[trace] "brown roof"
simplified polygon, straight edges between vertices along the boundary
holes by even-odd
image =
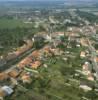
[[[85,38],[81,38],[80,43],[81,41],[81,45],[86,46],[88,46],[88,42]]]
[[[10,76],[14,78],[16,78],[20,73],[20,72],[14,69],[14,70],[11,71],[7,74]]]
[[[80,56],[86,56],[86,54],[83,50],[80,54]]]
[[[32,59],[28,57],[27,57],[21,61],[18,65],[21,69],[22,68],[31,63],[32,61]]]
[[[21,78],[24,83],[31,83],[32,80],[31,79],[30,75],[26,74],[24,74],[24,76],[23,74]]]
[[[2,81],[8,78],[8,75],[5,73],[0,73],[0,81]]]
[[[35,62],[31,64],[31,67],[35,69],[37,69],[41,64],[41,62],[39,61],[35,61]]]
[[[49,51],[50,49],[50,47],[44,47],[44,50]]]
[[[2,90],[0,90],[0,97],[2,97],[6,96],[6,93]]]
[[[95,61],[98,62],[98,57],[97,58],[96,56]]]
[[[38,50],[32,52],[32,56],[36,58],[40,56],[40,54]]]

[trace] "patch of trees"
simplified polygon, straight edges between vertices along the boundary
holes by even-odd
[[[35,39],[34,46],[36,49],[40,49],[42,47],[44,46],[42,45],[46,44],[44,42],[44,38],[42,37],[36,37]]]
[[[95,15],[91,13],[87,12],[85,12],[77,10],[76,12],[80,17],[84,18],[92,23],[97,22],[98,22],[98,17]]]
[[[72,17],[71,16],[69,12],[67,11],[63,11],[65,12],[55,13],[54,14],[54,19],[59,20],[61,22],[65,21],[64,20],[64,19],[68,19]]]
[[[35,30],[34,30],[31,28],[20,28],[18,27],[14,29],[0,29],[0,47],[1,45],[3,50],[2,51],[7,51],[12,48],[20,46],[22,43],[21,41],[25,38],[27,38],[33,36],[33,33],[37,31]],[[0,54],[1,53],[3,52],[0,52]]]
[[[95,44],[95,49],[98,49],[98,44]]]

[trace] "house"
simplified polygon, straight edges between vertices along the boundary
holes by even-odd
[[[55,34],[60,37],[63,36],[64,36],[64,32],[56,32]]]
[[[44,68],[48,68],[48,65],[47,64],[43,64]]]
[[[58,48],[54,49],[51,49],[51,52],[55,55],[60,55],[60,49]]]
[[[5,80],[9,78],[7,74],[5,73],[0,73],[0,81],[1,81]]]
[[[84,90],[87,91],[91,91],[92,89],[92,88],[86,85],[80,85],[79,87]]]
[[[74,39],[79,38],[77,37],[81,37],[80,36],[79,32],[66,32],[66,36],[68,36]]]
[[[13,69],[7,74],[11,77],[16,78],[18,75],[19,77],[19,75],[21,71],[19,69],[15,68]]]
[[[91,72],[90,66],[89,62],[85,62],[85,64],[83,66],[83,72],[87,77],[88,80],[94,81],[94,78]]]
[[[8,96],[12,94],[14,92],[12,88],[8,86],[4,86],[0,88],[0,97],[3,97]]]
[[[95,56],[94,61],[98,63],[98,57],[96,57]]]
[[[77,46],[79,49],[80,45],[81,44],[76,44],[76,48]]]
[[[2,90],[0,88],[0,98],[1,98],[5,97],[6,95],[6,93]],[[2,99],[0,99],[0,100],[1,100]]]
[[[40,61],[36,61],[30,64],[31,66],[31,68],[36,69],[41,66],[41,62]]]
[[[41,51],[41,53],[45,56],[51,56],[52,55],[50,50],[50,46],[45,46]]]
[[[10,78],[11,83],[11,87],[13,87],[13,88],[18,85],[18,81],[14,78]]]
[[[86,56],[86,54],[83,50],[80,54],[81,59],[82,58],[85,58]]]
[[[40,54],[41,53],[37,50],[36,50],[32,52],[31,56],[35,58],[39,58]]]
[[[46,46],[42,49],[46,52],[50,52],[50,46]]]
[[[88,25],[90,26],[84,26],[83,29],[83,33],[85,33],[85,35],[89,36],[87,35],[93,35],[97,32],[96,31],[95,27]]]
[[[88,80],[93,81],[94,81],[94,77],[93,77],[92,73],[89,73],[87,77]]]
[[[84,46],[88,46],[88,42],[85,38],[81,38],[80,41],[81,45]]]
[[[22,82],[25,83],[29,83],[29,85],[32,81],[30,74],[26,73],[24,73],[21,77]]]
[[[88,70],[89,68],[89,62],[85,62],[83,66],[83,70]]]
[[[86,63],[82,66],[83,72],[86,76],[87,75],[90,73],[89,66],[89,62],[84,62]]]
[[[93,87],[96,87],[95,84],[89,81],[87,81],[81,80],[80,82],[80,86],[79,87],[83,89],[85,91],[91,91]]]
[[[25,66],[30,64],[32,61],[33,60],[29,57],[27,57],[21,61],[17,66],[20,68],[24,68]]]
[[[96,50],[96,53],[98,53],[98,50]]]
[[[82,32],[82,29],[77,27],[68,27],[67,30],[69,32],[79,33]]]

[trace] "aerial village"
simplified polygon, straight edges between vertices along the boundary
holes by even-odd
[[[73,72],[70,73],[70,70],[67,70],[69,74],[69,75],[66,80],[65,85],[70,86],[74,83],[77,87],[85,91],[89,91],[93,89],[96,91],[98,91],[98,87],[97,83],[98,77],[98,55],[97,57],[98,50],[94,48],[93,44],[95,44],[95,40],[90,38],[89,36],[93,36],[96,35],[96,27],[88,26],[82,28],[72,27],[68,27],[66,32],[54,32],[50,34],[43,32],[37,34],[32,37],[32,40],[26,40],[26,44],[11,53],[9,53],[7,58],[6,58],[8,61],[17,57],[19,57],[19,55],[31,48],[33,48],[33,51],[28,55],[19,61],[19,62],[3,72],[0,73],[0,100],[3,100],[6,96],[9,97],[14,94],[16,88],[21,86],[23,90],[25,88],[25,84],[28,84],[29,86],[33,83],[33,79],[38,80],[39,78],[42,79],[46,77],[51,77],[51,74],[52,72],[48,72],[50,73],[50,76],[46,75],[48,76],[43,77],[40,70],[43,69],[47,70],[48,68],[52,67],[52,64],[56,65],[55,64],[61,59],[65,64],[66,66],[66,62],[70,64],[68,66],[74,67],[75,68]],[[41,37],[44,41],[44,43],[41,47],[36,49],[34,46],[36,41],[40,43]],[[74,64],[70,65],[71,59],[71,58],[76,60],[73,60]],[[56,59],[52,61],[51,58],[52,60],[55,56]],[[61,66],[57,65],[61,68],[62,68],[62,64]],[[77,65],[77,62],[79,62],[79,65]],[[63,74],[65,73],[63,72],[62,72]],[[66,74],[65,74],[66,76],[68,75]],[[55,71],[53,72],[54,73],[55,73]],[[50,62],[50,66],[49,64]]]

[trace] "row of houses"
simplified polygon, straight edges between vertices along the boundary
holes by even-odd
[[[44,64],[43,61],[46,57],[51,56],[54,54],[57,55],[61,52],[60,51],[58,48],[53,48],[49,45],[47,45],[42,48],[43,49],[33,51],[31,54],[22,60],[10,70],[6,73],[7,72],[4,72],[0,73],[0,81],[1,83],[6,81],[7,82],[3,84],[5,85],[1,85],[0,92],[0,97],[4,97],[9,95],[6,95],[5,96],[5,91],[2,91],[2,88],[6,86],[7,87],[12,91],[8,94],[10,95],[11,94],[15,91],[14,90],[13,86],[17,86],[20,80],[21,81],[22,81],[23,84],[28,83],[29,85],[32,81],[32,78],[34,74],[34,73],[38,73],[37,69],[43,64],[43,66],[47,67],[45,66],[48,66]],[[10,85],[8,84],[8,80],[10,80]]]
[[[87,78],[85,79],[90,80],[85,82],[86,81],[82,80],[80,82],[80,86],[79,87],[83,89],[83,90],[87,92],[87,91],[91,91],[92,89],[93,86],[94,88],[94,84],[90,84],[92,83],[88,81],[94,81],[95,80],[94,76],[92,72],[92,67],[89,61],[85,61],[83,65],[82,66],[82,74]],[[80,55],[81,59],[85,59],[88,58],[89,54],[89,51],[85,50],[87,51],[81,51]]]
[[[12,60],[19,56],[27,51],[31,48],[32,48],[33,44],[34,43],[30,40],[26,40],[24,45],[20,47],[15,51],[11,52],[9,52],[5,59],[6,59],[6,61]]]

